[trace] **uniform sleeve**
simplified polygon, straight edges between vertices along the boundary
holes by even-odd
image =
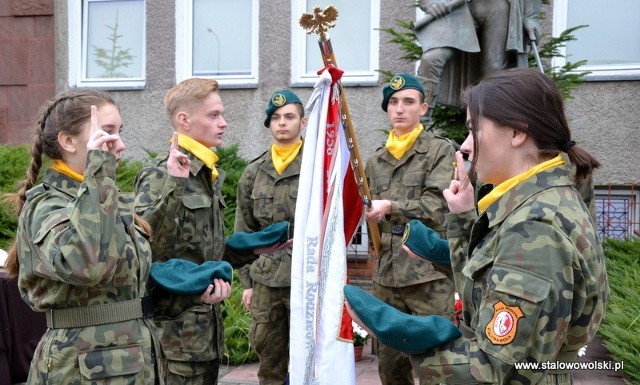
[[[150,224],[152,231],[151,242],[154,260],[165,260],[176,243],[178,224],[176,217],[182,208],[182,195],[188,178],[171,177],[165,167],[147,166],[140,171],[136,178],[135,185],[136,200],[135,205],[136,213],[141,216]]]
[[[472,227],[478,217],[475,209],[467,212],[454,214],[450,213],[446,214],[447,234],[447,238],[449,245],[451,264],[455,286],[459,293],[462,289],[462,270],[466,264],[467,256],[467,251]]]
[[[443,231],[444,216],[447,209],[446,202],[442,194],[443,190],[449,187],[452,176],[454,159],[455,160],[453,148],[450,144],[444,142],[439,147],[432,146],[429,150],[428,156],[433,156],[433,162],[430,170],[419,170],[421,173],[428,172],[423,182],[420,195],[400,201],[391,201],[392,210],[390,214],[391,222],[396,217],[416,219],[420,220],[428,226],[439,232]],[[411,182],[411,172],[405,172],[404,180]]]
[[[111,241],[115,230],[118,206],[118,190],[114,180],[115,170],[115,158],[111,153],[94,150],[89,152],[84,174],[84,181],[79,188],[75,199],[69,203],[68,198],[58,194],[42,194],[29,203],[29,209],[25,211],[22,221],[22,245],[31,249],[31,260],[26,262],[37,275],[46,278],[63,281],[75,286],[93,286],[108,280],[115,272],[116,260],[108,256],[123,250],[113,250],[114,246]]]

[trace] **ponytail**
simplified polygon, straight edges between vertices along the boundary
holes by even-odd
[[[581,148],[574,145],[567,149],[567,154],[572,164],[576,167],[576,171],[574,181],[579,182],[587,178],[592,175],[593,171],[597,168],[601,167],[601,164],[598,160],[585,150]]]

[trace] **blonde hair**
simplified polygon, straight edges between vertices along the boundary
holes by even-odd
[[[212,79],[196,78],[190,78],[181,82],[169,90],[164,97],[164,103],[168,117],[173,127],[177,127],[177,122],[176,118],[181,109],[191,109],[204,101],[210,94],[218,92],[219,88],[218,82]]]

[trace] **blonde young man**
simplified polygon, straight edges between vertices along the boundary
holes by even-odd
[[[152,229],[151,243],[154,262],[163,262],[173,258],[181,258],[199,264],[209,261],[222,259],[225,247],[223,213],[224,203],[221,188],[225,173],[214,164],[219,159],[211,148],[220,146],[227,126],[223,115],[224,109],[218,90],[218,84],[215,80],[192,78],[181,82],[166,93],[164,102],[169,119],[175,131],[170,150],[173,155],[161,154],[140,171],[136,180],[136,211],[148,221]],[[179,295],[157,290],[154,297],[156,308],[154,317],[162,345],[166,384],[215,385],[218,381],[219,364],[223,353],[223,326],[220,307],[220,302],[229,297],[231,290],[230,283],[216,278],[201,295]]]

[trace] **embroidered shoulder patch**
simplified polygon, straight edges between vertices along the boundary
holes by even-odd
[[[524,315],[518,306],[508,306],[501,301],[498,301],[494,306],[494,312],[493,317],[487,325],[485,329],[485,333],[488,339],[495,345],[505,345],[511,343],[515,337],[517,330],[518,319],[524,316]]]

